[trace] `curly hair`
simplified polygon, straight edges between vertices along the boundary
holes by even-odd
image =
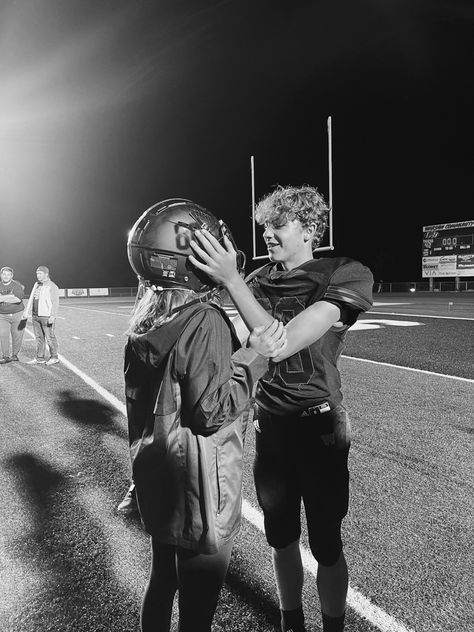
[[[280,227],[297,218],[304,229],[314,223],[316,228],[312,244],[313,250],[319,246],[327,226],[329,208],[323,197],[316,188],[305,185],[298,187],[287,186],[285,187],[278,185],[274,191],[261,199],[256,208],[256,219],[259,224],[269,224],[275,227]]]

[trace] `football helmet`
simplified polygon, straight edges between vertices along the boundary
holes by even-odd
[[[221,243],[225,233],[238,253],[237,264],[240,273],[244,273],[245,255],[238,250],[230,231],[227,226],[206,209],[191,201],[183,198],[173,198],[156,203],[145,211],[135,223],[129,234],[127,245],[127,251],[130,264],[140,281],[144,281],[165,288],[182,288],[191,289],[198,293],[205,292],[216,288],[216,283],[209,277],[191,263],[188,258],[191,254],[198,258],[190,246],[190,242],[196,229],[206,229]]]

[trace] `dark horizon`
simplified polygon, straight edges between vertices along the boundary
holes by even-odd
[[[13,266],[16,279],[31,288],[37,265],[49,265],[52,278],[62,287],[116,287],[136,284],[126,256],[127,233],[139,215],[154,202],[171,197],[187,197],[226,220],[253,270],[260,262],[251,262],[251,222],[250,155],[255,155],[257,198],[277,184],[312,184],[328,197],[326,118],[333,118],[334,256],[351,256],[370,266],[377,281],[421,281],[422,226],[473,219],[470,197],[472,166],[472,43],[473,7],[466,2],[390,0],[336,3],[311,1],[254,3],[230,1],[199,3],[199,10],[188,0],[149,5],[118,0],[69,2],[25,0],[3,4],[0,13],[1,94],[0,161],[1,265]]]

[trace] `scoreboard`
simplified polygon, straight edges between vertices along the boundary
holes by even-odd
[[[422,277],[449,277],[474,276],[474,220],[466,221],[427,226],[423,227],[422,272]]]

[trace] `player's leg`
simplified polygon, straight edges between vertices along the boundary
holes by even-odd
[[[231,556],[233,541],[230,541],[221,547],[217,553],[209,555],[199,554],[182,549],[177,549],[177,567],[179,598],[179,632],[210,632],[212,623],[220,592],[224,583]]]
[[[304,577],[300,549],[300,541],[297,539],[286,547],[280,548],[272,548],[272,557],[275,576],[279,596],[280,608],[284,611],[291,611],[299,608],[301,605],[303,582]]]
[[[12,358],[17,359],[20,351],[24,334],[25,329],[23,325],[24,321],[22,319],[22,312],[19,312],[12,315],[12,326],[11,330],[12,342]]]
[[[10,356],[10,329],[9,314],[0,314],[0,360],[2,360],[2,363],[8,363]]]
[[[282,630],[304,631],[304,621],[302,605],[303,571],[299,546],[301,495],[295,463],[296,444],[292,424],[289,418],[281,418],[271,417],[259,408],[256,414],[257,421],[256,448],[254,467],[254,476],[258,501],[263,511],[266,537],[272,549],[272,556],[282,618]]]
[[[36,360],[44,363],[45,350],[46,346],[44,329],[40,317],[34,315],[33,320],[33,327],[37,345],[36,348]]]
[[[48,323],[48,319],[45,319],[43,326],[45,334],[46,341],[48,345],[50,352],[50,360],[58,360],[58,344],[55,332],[56,325],[53,322],[52,324]]]
[[[348,585],[348,575],[341,536],[341,528],[342,520],[347,513],[349,497],[349,475],[347,465],[350,442],[350,423],[345,409],[341,406],[330,412],[313,418],[304,418],[305,434],[309,440],[302,448],[304,457],[301,461],[301,477],[304,488],[303,495],[308,526],[310,548],[318,564],[317,584],[323,619],[323,632],[341,632],[344,627],[344,617]]]
[[[348,585],[348,571],[346,561],[342,550],[335,564],[328,566],[321,564],[318,565],[317,585],[320,599],[323,622],[323,630],[326,632],[338,632],[343,630],[345,614]]]
[[[143,600],[141,612],[141,632],[169,632],[170,628],[173,601],[178,585],[176,567],[176,547],[158,543],[152,539],[152,560],[150,576]]]

